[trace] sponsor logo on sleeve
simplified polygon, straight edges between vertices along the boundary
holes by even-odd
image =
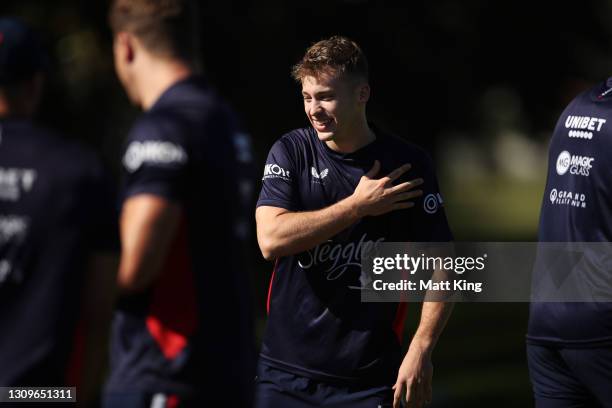
[[[561,190],[557,190],[556,188],[551,190],[549,197],[550,200],[553,205],[564,205],[573,207],[578,208],[586,208],[587,204],[587,199],[585,194],[581,193],[576,193],[569,191]]]
[[[583,116],[568,115],[565,122],[565,128],[570,129],[567,134],[571,138],[575,138],[591,140],[596,133],[600,132],[607,120],[602,118]]]
[[[187,154],[181,146],[167,141],[148,141],[142,142],[134,141],[128,147],[124,156],[123,161],[124,166],[129,172],[133,172],[139,169],[143,164],[164,165],[175,165],[187,163]]]
[[[567,151],[562,151],[559,155],[556,162],[556,170],[558,175],[564,175],[569,172],[568,174],[589,177],[591,169],[595,160],[593,157],[586,156],[574,155]]]
[[[266,164],[264,168],[264,174],[262,180],[272,179],[275,178],[279,178],[287,181],[291,181],[291,175],[289,171],[276,164]]]

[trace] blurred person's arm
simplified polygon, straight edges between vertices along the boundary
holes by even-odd
[[[78,395],[79,405],[86,407],[94,405],[103,383],[108,363],[108,342],[116,288],[115,284],[119,257],[116,253],[97,252],[91,256],[88,265],[82,304],[82,327],[84,331],[84,347],[83,366],[80,373]]]
[[[299,212],[271,206],[261,206],[257,208],[256,214],[258,243],[264,258],[269,260],[284,256],[291,255],[307,250],[325,241],[366,216],[378,216],[392,211],[413,207],[414,203],[406,200],[414,199],[422,194],[421,190],[410,191],[422,183],[422,178],[394,186],[391,183],[396,180],[404,173],[410,169],[410,165],[405,165],[393,171],[388,175],[379,179],[374,179],[381,167],[377,160],[372,169],[362,177],[353,194],[335,204],[320,210]]]
[[[120,218],[120,232],[122,252],[117,278],[117,285],[121,291],[132,292],[144,290],[152,284],[159,274],[168,253],[170,245],[177,229],[181,215],[181,205],[156,195],[140,194],[129,198],[124,202]]]

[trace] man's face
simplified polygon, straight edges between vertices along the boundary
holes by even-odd
[[[326,141],[345,139],[350,136],[350,130],[360,118],[359,117],[364,111],[367,100],[363,93],[365,84],[360,84],[344,76],[329,74],[323,74],[318,77],[306,76],[302,79],[302,91],[305,112],[309,120],[316,131],[320,140]],[[369,96],[369,87],[367,91]]]

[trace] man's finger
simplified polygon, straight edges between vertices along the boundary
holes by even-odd
[[[393,408],[401,408],[400,401],[401,403],[401,398],[402,388],[401,384],[396,383],[392,388],[394,391],[393,404]]]
[[[410,384],[406,383],[406,392],[405,397],[406,407],[414,407],[414,398],[415,396],[414,383]]]
[[[373,178],[377,175],[380,170],[380,162],[377,160],[375,160],[373,167],[364,175],[369,178]]]
[[[405,164],[389,173],[384,179],[388,182],[392,182],[394,181],[411,168],[411,164]]]
[[[392,205],[391,211],[399,210],[404,209],[408,209],[414,207],[414,202],[399,202]]]
[[[395,193],[400,192],[407,191],[422,184],[423,184],[424,180],[421,178],[417,179],[416,179],[406,182],[405,182],[389,188],[388,191],[391,193]]]
[[[420,190],[414,190],[416,191],[411,191],[400,193],[394,196],[393,198],[394,202],[399,202],[408,200],[413,199],[422,195],[424,191]]]
[[[426,384],[422,382],[418,382],[414,388],[413,393],[414,397],[413,398],[413,406],[417,408],[421,408],[424,406],[426,390],[427,385]]]

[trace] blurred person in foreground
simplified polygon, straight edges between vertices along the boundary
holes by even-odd
[[[34,118],[42,95],[48,58],[37,37],[31,29],[17,19],[1,18],[0,24],[0,386],[77,386],[77,400],[87,406],[100,382],[104,360],[100,359],[109,320],[118,248],[116,225],[115,202],[107,175],[95,155],[81,146],[35,125]]]
[[[112,3],[109,17],[114,39],[114,56],[116,73],[130,100],[144,111],[129,132],[122,161],[124,173],[120,227],[122,251],[117,283],[122,294],[114,317],[111,350],[111,370],[106,387],[104,406],[109,407],[175,407],[207,406],[250,407],[254,365],[254,343],[252,331],[249,275],[245,266],[243,249],[248,230],[248,197],[251,187],[247,173],[251,157],[249,137],[243,133],[233,112],[215,93],[194,67],[194,42],[198,35],[195,24],[197,17],[194,2],[177,0],[117,0]]]
[[[612,84],[611,78],[579,94],[563,111],[555,127],[549,147],[548,176],[540,216],[539,241],[543,243],[569,243],[566,251],[553,253],[551,265],[535,268],[534,282],[539,282],[540,287],[556,289],[569,286],[563,283],[570,282],[572,300],[567,302],[536,302],[531,303],[527,339],[527,351],[530,375],[537,408],[586,407],[612,407],[612,305],[611,284],[612,256],[599,250],[602,246],[595,243],[612,242]],[[590,293],[605,297],[604,301],[590,301]]]
[[[257,408],[330,406],[339,407],[397,407],[405,400],[410,406],[419,407],[431,400],[432,352],[452,310],[452,303],[425,302],[422,308],[421,321],[406,354],[402,356],[403,327],[407,310],[407,303],[361,303],[361,247],[382,242],[431,242],[452,240],[439,193],[433,162],[423,150],[376,127],[366,119],[366,107],[370,94],[366,57],[356,43],[344,37],[335,36],[312,45],[293,71],[293,77],[300,83],[305,112],[311,126],[286,133],[273,145],[267,159],[256,213],[258,241],[264,258],[275,261],[268,297],[268,322],[261,351],[256,382],[256,404]]]

